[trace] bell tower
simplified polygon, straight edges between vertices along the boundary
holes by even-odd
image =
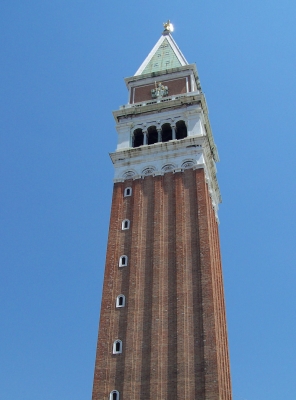
[[[218,206],[221,201],[215,166],[219,159],[209,122],[206,101],[202,92],[196,65],[188,63],[171,35],[172,26],[169,21],[164,26],[163,34],[135,74],[125,79],[130,101],[113,113],[119,140],[116,151],[110,155],[115,169],[114,183],[107,252],[92,400],[231,400],[230,372],[218,226]]]

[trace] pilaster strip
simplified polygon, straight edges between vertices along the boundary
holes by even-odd
[[[203,315],[204,317],[203,323],[204,333],[204,365],[205,387],[205,399],[219,399],[218,378],[216,347],[215,325],[213,288],[211,269],[211,260],[210,241],[208,217],[207,186],[206,186],[204,174],[204,170],[198,169],[196,172],[197,195],[198,201],[198,211],[199,227],[200,249],[201,275]]]
[[[152,335],[152,293],[153,281],[152,254],[153,248],[151,245],[151,239],[153,242],[153,218],[154,206],[153,201],[149,202],[151,191],[153,191],[153,179],[151,175],[150,177],[143,178],[142,183],[143,192],[142,207],[142,220],[143,244],[142,261],[144,269],[144,280],[145,282],[143,295],[145,307],[143,315],[143,324],[142,355],[143,360],[141,374],[141,393],[140,398],[150,398],[151,365]]]
[[[211,196],[208,188],[208,194],[207,198],[208,206],[208,216],[210,231],[210,241],[211,257],[213,289],[213,295],[215,315],[215,320],[216,346],[217,356],[218,378],[219,397],[223,400],[222,393],[222,384],[223,386],[221,371],[222,373],[222,365],[223,363],[221,357],[221,320],[219,292],[219,277],[217,269],[217,259],[215,238],[214,225],[214,215]]]
[[[185,364],[185,388],[186,398],[192,399],[195,398],[195,380],[190,378],[195,375],[195,351],[196,339],[194,335],[194,310],[193,294],[194,278],[192,264],[192,258],[191,254],[196,250],[192,247],[191,232],[192,217],[194,220],[194,213],[191,215],[190,201],[191,189],[195,182],[194,178],[195,174],[191,169],[183,171],[185,172],[181,176],[181,191],[183,199],[181,203],[183,231],[182,239],[183,245],[183,269],[184,313],[184,330]]]
[[[196,182],[197,180],[196,173],[194,170],[190,187],[189,188],[189,193],[190,191],[188,212],[191,222],[190,226],[191,256],[193,291],[193,314],[194,326],[193,330],[194,346],[194,368],[195,392],[193,397],[194,399],[205,400],[205,384],[204,343],[203,310],[203,295],[201,277],[202,279],[201,262],[201,256],[199,230],[199,223],[198,212],[199,208],[197,196],[197,186]]]
[[[164,188],[163,186],[164,194],[163,208],[164,212],[164,260],[168,261],[164,264],[164,268],[167,268],[168,274],[168,334],[167,338],[168,348],[168,367],[167,374],[168,378],[167,383],[167,394],[166,399],[177,399],[177,346],[177,283],[176,260],[176,206],[174,183],[174,177],[173,173],[166,173],[163,178]]]
[[[168,331],[168,269],[164,262],[164,227],[163,220],[164,216],[163,195],[163,178],[160,176],[154,179],[155,185],[155,213],[154,256],[154,266],[158,269],[159,275],[159,291],[158,314],[159,321],[158,344],[158,355],[159,359],[158,370],[158,399],[165,399],[167,392],[168,370],[167,366],[168,362],[168,342],[167,344]]]
[[[116,363],[115,386],[112,390],[115,389],[122,393],[127,389],[124,386],[124,382],[129,379],[130,369],[126,371],[126,365],[131,364],[131,355],[129,351],[130,331],[130,320],[126,323],[129,310],[133,310],[133,304],[130,292],[131,287],[130,282],[131,271],[130,266],[130,259],[127,267],[123,267],[119,268],[118,263],[119,257],[124,254],[130,258],[132,239],[132,233],[134,228],[133,217],[133,212],[134,196],[124,197],[124,188],[131,185],[132,181],[130,180],[125,183],[121,184],[121,194],[120,192],[122,208],[118,221],[119,242],[116,250],[114,264],[116,271],[116,280],[117,282],[116,293],[114,293],[114,300],[117,295],[123,293],[126,297],[126,307],[116,310],[113,303],[114,314],[117,320],[117,326],[113,333],[113,340],[118,339],[122,340],[123,349],[121,354],[112,355],[112,360]],[[130,229],[126,230],[121,230],[121,224],[124,219],[130,220]],[[112,352],[112,346],[109,351]]]
[[[188,379],[188,365],[187,340],[188,332],[186,332],[186,319],[187,315],[186,308],[187,304],[186,303],[187,295],[184,289],[186,282],[185,259],[184,248],[183,244],[184,236],[184,226],[183,222],[184,204],[182,181],[182,174],[175,174],[174,178],[176,203],[176,255],[177,287],[177,333],[177,357],[178,372],[177,376],[178,382],[178,394],[177,398],[189,398],[187,379]]]
[[[142,236],[141,225],[142,209],[141,205],[142,197],[142,182],[138,181],[133,181],[133,193],[134,201],[132,227],[132,243],[130,251],[130,263],[129,265],[132,277],[134,275],[134,280],[131,284],[131,289],[134,294],[134,309],[135,317],[133,327],[129,330],[132,337],[131,343],[133,347],[129,350],[132,355],[131,382],[130,397],[135,399],[140,398],[141,386],[141,370],[143,361],[142,357],[143,323],[143,314],[145,311],[145,305],[143,293],[138,289],[144,287],[144,266],[141,260]]]

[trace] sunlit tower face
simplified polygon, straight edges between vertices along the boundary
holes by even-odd
[[[163,26],[162,35],[134,75],[125,79],[129,95],[128,103],[113,112],[118,136],[117,148],[110,156],[114,166],[114,181],[97,352],[92,400],[148,400],[152,399],[195,400],[231,400],[231,390],[221,263],[218,228],[218,209],[221,199],[215,165],[219,158],[210,126],[205,98],[202,92],[195,64],[189,64],[172,37],[173,26],[169,20]]]

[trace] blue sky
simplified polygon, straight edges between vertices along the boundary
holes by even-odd
[[[0,276],[1,288],[0,371],[0,400],[73,400],[90,399],[91,394],[112,187],[113,169],[108,153],[116,148],[116,134],[112,112],[128,100],[123,78],[134,74],[161,35],[163,23],[169,18],[175,25],[174,38],[189,62],[196,62],[210,112],[210,119],[221,161],[218,165],[218,177],[223,199],[219,212],[234,400],[295,400],[296,394],[295,247],[295,97],[296,88],[295,65],[296,2],[285,0],[278,2],[262,0],[244,2],[215,0],[206,2],[154,0],[143,3],[130,0],[105,2],[69,0],[15,1],[2,0],[0,4],[0,103]]]

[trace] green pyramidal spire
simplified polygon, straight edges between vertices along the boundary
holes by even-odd
[[[152,50],[142,64],[138,70],[135,75],[139,75],[163,71],[168,69],[180,67],[188,64],[188,63],[172,37],[169,30],[165,29],[162,35]]]
[[[151,59],[148,64],[143,71],[142,74],[156,72],[168,69],[183,66],[179,60],[170,44],[166,38],[160,45]]]

